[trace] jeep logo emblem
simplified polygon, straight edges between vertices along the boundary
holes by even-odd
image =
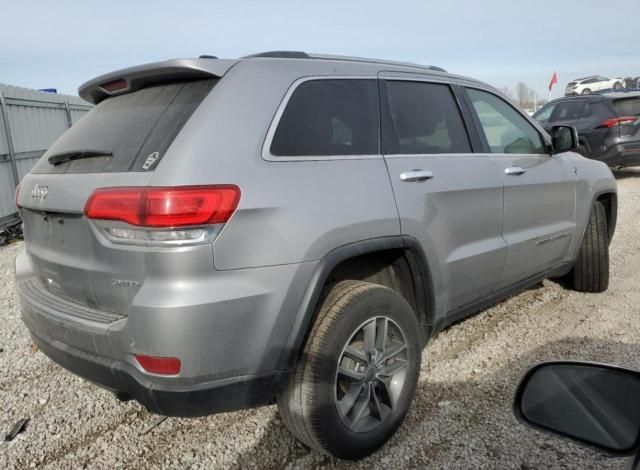
[[[48,186],[47,186],[36,184],[32,190],[31,193],[31,198],[35,200],[42,201],[45,199],[48,193]]]

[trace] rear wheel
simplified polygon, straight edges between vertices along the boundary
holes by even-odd
[[[584,139],[580,139],[577,150],[580,154],[587,158],[591,158],[591,151],[589,143]]]
[[[587,88],[583,90],[581,94],[584,95],[588,95],[592,94],[592,91],[589,89]]]
[[[623,89],[624,88],[622,83],[620,82],[616,82],[614,85],[614,90],[619,91]]]
[[[572,270],[569,274],[569,278],[575,290],[583,292],[603,292],[608,288],[609,278],[609,243],[606,216],[603,204],[597,201],[593,207],[591,213],[579,251],[578,257]]]
[[[277,400],[283,420],[291,432],[302,442],[319,451],[344,459],[355,459],[367,456],[382,446],[395,432],[405,417],[413,397],[419,373],[420,359],[420,347],[416,317],[406,300],[396,292],[383,286],[361,281],[342,281],[333,286],[327,293],[320,307],[317,318],[294,374]]]

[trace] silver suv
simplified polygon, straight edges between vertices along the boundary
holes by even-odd
[[[410,407],[418,379],[423,346],[446,325],[545,278],[560,277],[577,291],[600,292],[608,286],[608,245],[614,231],[617,209],[616,184],[607,166],[574,153],[578,138],[572,127],[553,128],[552,137],[490,86],[431,67],[373,60],[279,52],[231,60],[208,58],[165,61],[117,71],[87,82],[78,91],[97,106],[54,143],[21,185],[17,198],[24,224],[25,250],[15,262],[23,319],[41,351],[69,370],[163,415],[194,416],[277,402],[285,425],[306,445],[340,458],[355,459],[373,453],[395,432]]]

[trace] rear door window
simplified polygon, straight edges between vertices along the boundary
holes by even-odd
[[[195,110],[216,83],[217,79],[204,80],[164,84],[146,88],[130,93],[109,98],[101,102],[75,124],[45,153],[43,157],[33,169],[33,173],[75,173],[149,171],[155,168],[178,133]],[[80,151],[104,151],[107,155],[69,161],[53,166],[47,160],[51,156]]]
[[[321,79],[306,81],[297,86],[289,100],[278,124],[271,143],[270,151],[273,156],[294,157],[368,155],[378,154],[379,128],[378,93],[376,79]]]
[[[585,104],[584,100],[571,100],[558,103],[550,117],[551,122],[574,120],[579,119],[583,114]]]
[[[619,117],[626,116],[640,116],[640,97],[630,98],[618,99],[614,100],[613,103],[616,113]]]
[[[549,103],[536,112],[533,117],[540,123],[545,124],[549,122],[553,112],[558,103]]]
[[[487,92],[475,89],[467,89],[472,105],[477,114],[488,145],[491,153],[506,154],[546,154],[545,144],[540,134],[533,125],[526,120],[522,115],[506,102],[497,96]]]
[[[390,80],[385,82],[388,99],[388,112],[383,115],[384,154],[423,154],[472,153],[469,138],[456,101],[449,85],[415,81],[404,81]]]

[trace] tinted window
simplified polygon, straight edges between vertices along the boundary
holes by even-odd
[[[525,154],[546,154],[544,142],[536,129],[519,113],[511,106],[501,99],[490,93],[474,89],[468,89],[469,96],[478,116],[488,144],[492,153]]]
[[[385,154],[429,154],[452,153],[470,153],[471,149],[468,136],[456,102],[449,86],[422,82],[388,81],[386,85],[390,114],[383,119]]]
[[[557,104],[558,103],[549,103],[536,112],[533,116],[538,122],[545,123],[549,120]]]
[[[553,122],[558,121],[573,120],[578,119],[582,116],[585,102],[581,100],[572,100],[558,103],[551,116],[550,119]]]
[[[130,93],[109,98],[101,102],[68,130],[45,154],[35,167],[33,173],[73,173],[147,171],[155,168],[178,133],[196,108],[216,83],[216,79],[166,84],[146,88]],[[83,150],[93,150],[109,152],[113,155],[71,161],[54,166],[48,163],[48,158],[54,155]],[[158,152],[151,166],[143,167],[148,157]]]
[[[561,121],[574,120],[590,116],[592,113],[591,106],[584,100],[571,100],[552,103],[546,105],[533,116],[538,121],[545,124]]]
[[[640,116],[640,97],[635,98],[629,98],[614,100],[613,103],[615,109],[618,116]]]
[[[282,115],[271,144],[271,154],[279,156],[316,156],[369,155],[378,153],[378,136],[379,122],[377,85],[375,80],[332,79],[330,80],[314,80],[301,83],[294,91]]]

